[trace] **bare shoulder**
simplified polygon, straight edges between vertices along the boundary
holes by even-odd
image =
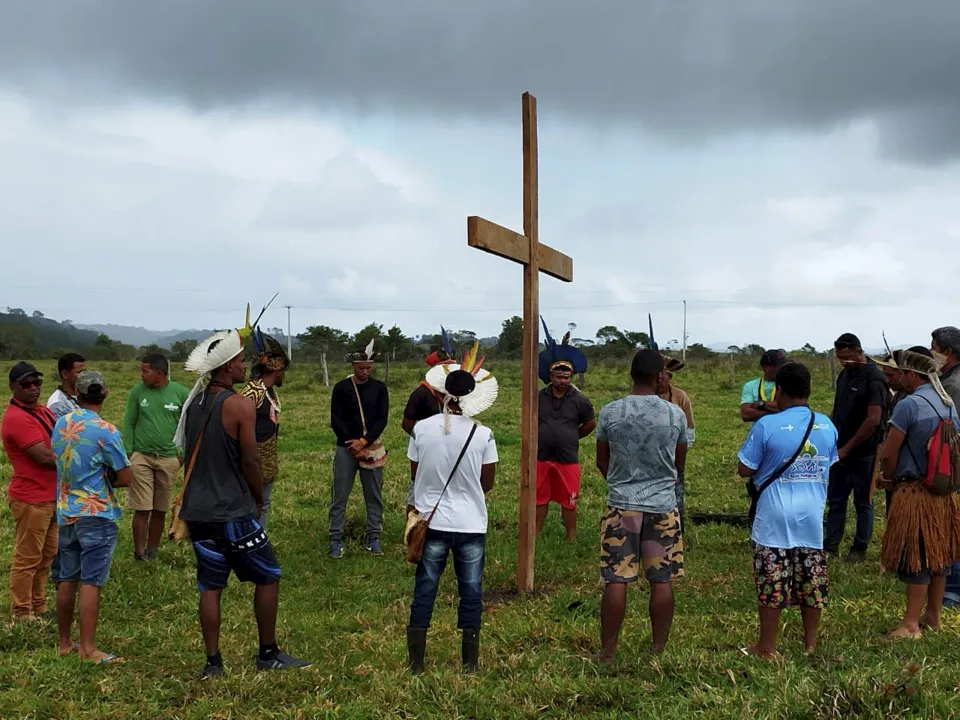
[[[255,414],[255,405],[253,399],[249,397],[235,393],[224,399],[224,410],[229,412],[238,417],[243,417]]]

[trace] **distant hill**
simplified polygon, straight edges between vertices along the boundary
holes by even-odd
[[[69,321],[60,322],[45,317],[40,313],[27,314],[21,310],[12,309],[6,313],[0,313],[0,358],[7,359],[43,356],[63,350],[81,350],[93,347],[98,333],[92,330],[74,327]]]
[[[76,325],[77,328],[105,334],[118,341],[138,347],[154,344],[167,348],[174,342],[188,339],[201,340],[210,335],[213,330],[180,330],[158,331],[150,330],[143,327],[135,327],[112,324],[96,324],[94,325]]]

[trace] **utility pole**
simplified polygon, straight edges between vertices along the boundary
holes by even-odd
[[[687,301],[683,299],[683,325],[682,348],[682,361],[686,362],[687,337]]]
[[[292,363],[292,347],[291,324],[291,305],[286,305],[288,313],[287,340],[287,352],[288,360]]]

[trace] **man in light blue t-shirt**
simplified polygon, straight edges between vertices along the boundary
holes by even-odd
[[[813,427],[796,460],[760,494],[752,530],[755,580],[758,594],[761,637],[744,652],[768,659],[775,657],[777,630],[782,609],[790,605],[801,606],[806,650],[811,653],[816,646],[819,618],[827,596],[827,566],[823,546],[823,518],[830,467],[838,461],[837,430],[826,415],[815,412]],[[807,405],[811,390],[811,375],[803,364],[790,362],[782,365],[776,376],[778,413],[758,420],[738,453],[740,477],[749,478],[758,489],[795,455],[809,425],[812,411]]]
[[[746,422],[753,422],[779,411],[776,401],[776,386],[775,379],[779,368],[787,362],[785,351],[777,349],[765,351],[761,358],[760,363],[762,372],[761,376],[753,379],[744,384],[742,391],[740,411],[742,420]]]

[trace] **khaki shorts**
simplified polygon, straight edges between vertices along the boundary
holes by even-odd
[[[136,452],[130,457],[133,479],[127,492],[128,508],[134,511],[149,511],[168,512],[172,505],[173,490],[180,468],[178,457],[168,458]]]

